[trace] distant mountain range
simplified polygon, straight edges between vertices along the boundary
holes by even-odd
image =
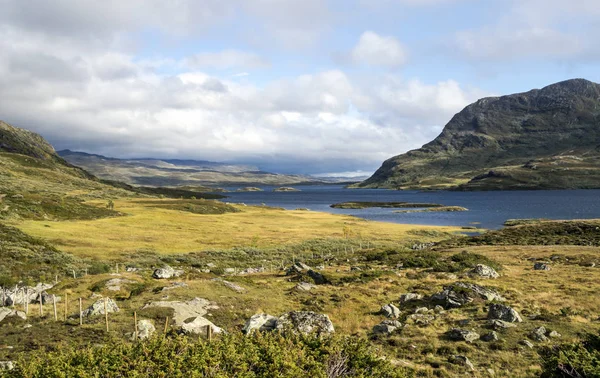
[[[468,106],[452,118],[437,138],[420,148],[388,159],[370,178],[354,186],[370,188],[483,190],[600,188],[600,85],[583,79],[574,79],[550,85],[542,89],[499,97],[483,98]]]
[[[249,165],[236,165],[206,161],[146,158],[126,159],[120,159],[67,150],[62,150],[57,153],[71,164],[83,168],[98,177],[104,179],[118,181],[137,186],[177,186],[194,187],[213,186],[288,185],[299,185],[340,182],[346,181],[342,178],[318,178],[300,175],[286,175],[260,171],[257,167]]]

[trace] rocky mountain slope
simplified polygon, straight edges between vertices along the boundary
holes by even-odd
[[[468,106],[452,118],[437,138],[420,148],[388,159],[370,178],[358,185],[360,187],[406,189],[443,189],[476,190],[586,188],[600,188],[600,85],[583,79],[575,79],[554,84],[539,90],[535,89],[528,92],[498,97],[483,98]]]
[[[83,168],[97,176],[104,179],[121,181],[131,185],[156,186],[179,186],[196,187],[208,185],[273,185],[277,186],[314,183],[320,181],[311,177],[298,175],[285,175],[260,171],[257,167],[245,165],[236,165],[204,161],[187,160],[139,159],[119,159],[67,150],[57,152],[67,161]]]

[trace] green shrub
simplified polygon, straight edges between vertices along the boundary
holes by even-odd
[[[483,264],[489,266],[498,271],[502,270],[502,266],[495,261],[485,256],[479,254],[473,253],[467,251],[463,251],[450,257],[451,261],[458,264],[458,270],[461,270],[469,268],[473,268],[479,264]]]
[[[577,377],[596,378],[600,377],[600,332],[598,335],[588,334],[581,343],[565,344],[558,346],[543,348],[540,352],[542,359],[543,372],[541,376],[544,378],[573,377]]]
[[[174,338],[155,338],[144,342],[134,343],[114,342],[99,348],[62,350],[50,353],[38,353],[18,361],[16,369],[7,373],[7,377],[146,377],[239,377],[243,378],[266,377],[312,377],[323,378],[346,377],[406,377],[411,375],[411,371],[393,366],[388,362],[379,358],[366,340],[348,337],[321,338],[310,336],[255,333],[248,337],[236,333],[223,336],[209,343],[178,336]]]

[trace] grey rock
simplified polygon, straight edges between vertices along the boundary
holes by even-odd
[[[436,319],[434,315],[428,314],[412,314],[407,317],[407,321],[411,321],[415,324],[422,326],[426,326],[430,324]]]
[[[224,268],[224,270],[223,270],[225,274],[231,275],[236,273],[236,269],[234,268]]]
[[[401,323],[395,320],[385,320],[379,324],[375,325],[371,331],[375,334],[383,334],[387,335],[392,333],[403,326],[402,325]]]
[[[492,268],[486,265],[480,264],[479,264],[470,272],[473,276],[474,275],[478,276],[482,278],[487,278],[494,279],[499,277],[499,274]]]
[[[224,331],[202,316],[198,316],[186,321],[181,325],[181,329],[182,333],[186,334],[190,334],[199,335],[206,338],[207,336],[207,326],[210,326],[213,334],[223,333]]]
[[[556,331],[553,331],[549,332],[548,336],[552,338],[558,338],[562,337],[562,335]]]
[[[175,269],[169,266],[165,266],[164,268],[160,268],[155,270],[153,273],[152,277],[156,279],[169,279],[175,277],[179,277],[182,273],[183,275],[183,271],[179,270],[175,270]]]
[[[533,348],[534,347],[533,343],[529,342],[531,341],[526,340],[522,340],[518,343],[525,346],[529,348]]]
[[[350,271],[362,271],[362,268],[361,268],[357,266],[352,266],[350,269]]]
[[[493,332],[490,332],[481,336],[480,339],[483,341],[487,342],[498,341],[499,339],[498,335],[495,331],[491,331]]]
[[[163,292],[175,289],[187,287],[189,286],[184,282],[174,282],[169,286],[163,287],[162,290]]]
[[[0,307],[0,322],[1,322],[6,319],[11,318],[19,318],[23,320],[27,320],[27,316],[24,311],[23,313],[22,311],[14,310],[4,307]]]
[[[301,262],[296,262],[296,263],[289,267],[286,271],[286,275],[290,275],[301,274],[305,273],[312,269],[311,267]]]
[[[267,314],[255,314],[247,321],[242,331],[246,334],[250,334],[254,331],[271,331],[275,329],[277,324],[277,317]]]
[[[474,370],[474,366],[470,360],[465,356],[459,355],[454,355],[449,357],[448,361],[453,364],[457,365],[464,366],[471,370]]]
[[[533,269],[536,270],[540,270],[547,271],[551,270],[550,266],[546,264],[541,262],[537,262],[536,264],[535,262]]]
[[[242,293],[246,292],[246,289],[232,282],[224,280],[220,278],[216,278],[212,280],[214,281],[221,282],[228,288],[238,293]]]
[[[0,371],[5,370],[3,371],[8,371],[16,369],[15,368],[15,363],[12,361],[0,361]]]
[[[420,294],[416,293],[406,293],[401,295],[399,301],[401,302],[399,303],[404,303],[417,300],[420,300],[424,297]]]
[[[155,332],[157,330],[151,321],[146,319],[143,319],[139,321],[138,322],[137,328],[138,332],[138,339],[142,340],[150,338]]]
[[[279,331],[283,331],[287,329],[305,334],[315,333],[318,334],[325,334],[334,333],[334,327],[331,321],[327,315],[317,313],[308,311],[293,311],[284,314],[277,319],[276,329]]]
[[[414,310],[415,315],[416,314],[427,314],[433,312],[430,310],[426,307],[419,307]]]
[[[100,299],[93,304],[82,312],[83,316],[87,317],[101,315],[105,315],[105,299]],[[116,303],[112,299],[108,298],[106,300],[106,312],[112,313],[120,311],[120,310]]]
[[[391,304],[387,304],[382,307],[380,312],[387,317],[397,319],[400,315],[400,311],[395,305]]]
[[[300,282],[295,286],[295,290],[300,291],[307,292],[315,288],[317,286],[315,285],[310,283],[304,282]]]
[[[518,312],[512,308],[508,306],[500,304],[490,304],[488,314],[488,319],[496,319],[501,320],[512,323],[517,322],[522,322],[522,319]]]
[[[455,328],[454,328],[447,333],[448,338],[454,341],[465,341],[470,343],[480,338],[480,335],[477,333],[472,331]]]
[[[497,319],[490,319],[492,320],[488,320],[488,325],[495,330],[500,331],[508,328],[512,328],[516,327],[516,325],[512,323]]]
[[[490,289],[474,284],[462,282],[457,282],[453,284],[445,287],[443,291],[431,296],[431,300],[438,303],[446,308],[458,308],[470,303],[475,299],[482,299],[486,301],[503,301],[504,299],[499,293],[494,290]]]
[[[135,281],[130,280],[126,279],[116,278],[114,279],[108,280],[105,285],[108,291],[119,291],[121,290],[121,286],[126,284],[135,283]]]
[[[307,271],[308,276],[312,278],[315,283],[315,284],[320,285],[328,284],[330,283],[322,274],[311,269]]]
[[[543,342],[549,340],[546,336],[546,328],[542,326],[536,328],[531,332],[530,337],[534,340],[539,342]]]

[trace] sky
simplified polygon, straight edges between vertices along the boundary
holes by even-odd
[[[69,149],[123,158],[144,157],[194,159],[250,164],[272,172],[310,174],[369,175],[386,159],[421,146],[436,137],[454,114],[481,97],[522,92],[574,77],[600,82],[600,0],[333,0],[0,0],[0,120],[40,133],[58,149]]]

